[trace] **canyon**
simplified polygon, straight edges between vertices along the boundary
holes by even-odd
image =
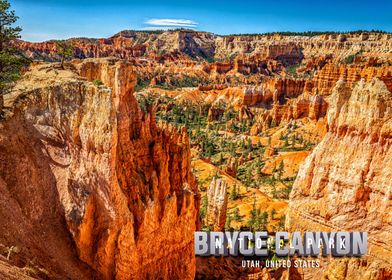
[[[57,41],[37,43],[16,41],[15,46],[33,61],[9,94],[5,94],[0,123],[0,218],[0,275],[12,280],[11,274],[36,279],[108,279],[258,279],[389,279],[392,275],[391,252],[387,244],[391,239],[391,171],[390,166],[392,103],[392,34],[376,32],[331,33],[311,35],[258,34],[252,35],[219,35],[191,30],[143,31],[124,30],[108,38],[74,38],[62,41],[73,51],[62,66]],[[369,253],[363,258],[323,259],[320,269],[276,269],[242,268],[240,258],[194,258],[193,232],[200,231],[236,230],[265,231],[369,231]]]

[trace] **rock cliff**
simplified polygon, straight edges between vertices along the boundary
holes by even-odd
[[[189,143],[185,130],[177,132],[170,126],[157,126],[154,115],[142,113],[133,95],[135,75],[130,64],[112,59],[90,60],[66,65],[66,71],[53,64],[39,64],[28,71],[12,93],[4,98],[10,111],[0,125],[0,183],[1,197],[0,226],[3,233],[0,242],[9,246],[17,245],[22,249],[19,262],[25,263],[34,258],[37,265],[46,269],[52,279],[64,274],[73,279],[90,279],[94,276],[103,279],[143,279],[150,278],[172,279],[178,277],[182,279],[193,279],[195,272],[195,259],[193,251],[193,233],[198,227],[198,200],[196,183],[191,172]]]
[[[227,189],[227,185],[224,180],[214,178],[212,181],[208,190],[208,198],[207,215],[206,220],[207,218],[207,225],[211,227],[211,230],[216,231],[223,231],[225,226],[226,218],[227,205],[228,201]]]
[[[219,36],[212,33],[187,30],[164,31],[152,33],[148,32],[124,30],[108,38],[96,39],[76,38],[67,40],[74,48],[74,57],[79,58],[86,58],[115,56],[119,58],[128,59],[138,57],[143,57],[151,59],[162,59],[163,56],[171,53],[180,52],[195,58],[203,59],[232,60],[237,57],[241,59],[232,65],[241,72],[255,71],[258,67],[258,71],[263,71],[265,62],[248,65],[243,55],[257,57],[260,62],[264,60],[276,60],[284,64],[297,64],[304,60],[313,65],[318,65],[326,60],[339,61],[350,55],[354,55],[360,52],[367,56],[374,56],[382,60],[390,57],[390,51],[392,44],[391,34],[373,33],[351,34],[327,34],[314,37],[273,35],[269,34],[263,35],[239,35]],[[57,59],[55,42],[51,41],[40,43],[32,43],[20,41],[19,46],[32,58]],[[224,72],[230,68],[230,64],[224,64],[216,66]],[[324,57],[325,59],[314,61],[315,57]]]
[[[359,80],[363,78],[367,81],[371,81],[374,77],[381,79],[386,85],[391,92],[392,88],[392,66],[386,66],[380,67],[357,65],[344,65],[326,64],[315,76],[309,86],[314,94],[330,95],[333,88],[338,80],[342,79],[346,82],[348,86],[353,87]]]
[[[359,259],[330,260],[328,267],[324,267],[323,273],[326,277],[336,279],[389,279],[392,275],[391,249],[389,245],[392,241],[392,210],[391,206],[392,174],[391,168],[392,150],[392,96],[386,85],[378,79],[374,79],[368,82],[362,80],[351,89],[343,80],[339,81],[333,90],[328,111],[328,132],[322,141],[305,161],[301,167],[291,193],[288,212],[287,226],[290,231],[369,231],[369,251],[366,257]]]

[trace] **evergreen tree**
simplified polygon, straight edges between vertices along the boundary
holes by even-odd
[[[15,81],[19,79],[21,71],[29,62],[29,59],[25,58],[14,46],[14,41],[20,37],[21,28],[12,26],[15,24],[18,18],[13,10],[10,10],[10,4],[8,1],[0,0],[0,115],[2,115],[3,103],[3,96],[8,92]]]
[[[257,209],[255,217],[255,221],[254,228],[255,231],[259,231],[263,230],[263,226],[261,214],[261,210],[259,209]]]
[[[254,195],[253,197],[253,204],[252,208],[250,212],[250,216],[247,224],[251,230],[252,232],[255,228],[257,216],[256,203],[256,199]]]
[[[242,220],[238,207],[236,207],[234,211],[233,217],[235,221],[239,222],[243,221]]]
[[[268,214],[267,212],[263,212],[261,216],[261,219],[264,226],[265,224],[265,228],[267,226],[268,222]]]
[[[284,170],[284,162],[282,159],[279,166],[279,171],[283,172]]]
[[[297,137],[294,133],[292,136],[291,145],[294,147],[296,145],[296,141]]]
[[[204,223],[204,219],[206,218],[207,212],[208,202],[208,198],[206,194],[201,200],[200,211],[200,218],[203,225]]]
[[[230,193],[230,197],[232,200],[236,200],[238,197],[238,191],[236,183],[232,188]]]
[[[253,150],[253,146],[252,143],[251,138],[248,138],[247,142],[248,140],[247,146],[249,147],[247,147],[249,151],[252,151]]]
[[[278,179],[280,180],[283,174],[284,170],[284,164],[283,159],[280,163],[278,171]]]
[[[286,136],[284,139],[284,147],[288,147],[289,145],[288,141],[288,137]]]
[[[231,215],[228,215],[226,219],[225,225],[225,229],[226,231],[230,231],[231,227],[231,223],[233,218],[232,217]]]

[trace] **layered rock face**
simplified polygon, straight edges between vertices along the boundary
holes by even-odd
[[[250,132],[251,135],[256,135],[267,128],[273,124],[278,125],[283,122],[283,123],[287,123],[291,121],[304,118],[308,118],[315,121],[319,120],[325,117],[327,111],[328,105],[326,101],[323,97],[318,95],[314,96],[304,94],[295,99],[289,99],[285,104],[281,105],[278,103],[273,103],[270,110],[262,109],[258,108],[254,109],[256,117],[255,118],[255,122]]]
[[[53,69],[52,65],[38,65],[26,74],[13,93],[5,100],[15,108],[7,118],[1,122],[1,136],[0,140],[2,209],[10,209],[0,212],[2,231],[7,233],[1,236],[3,244],[18,245],[24,249],[23,254],[27,259],[35,257],[38,263],[56,276],[65,274],[73,279],[90,278],[94,275],[101,279],[175,279],[193,279],[195,272],[195,260],[193,250],[193,234],[198,225],[198,200],[196,183],[190,169],[190,151],[186,131],[177,132],[169,126],[158,127],[153,116],[141,111],[132,93],[135,82],[135,75],[130,64],[115,59],[102,60],[89,60],[66,66],[73,70]],[[100,80],[105,86],[97,86],[88,81]],[[26,228],[28,238],[19,232]],[[10,211],[15,218],[7,216]]]
[[[338,80],[342,79],[351,87],[362,78],[367,81],[371,81],[374,77],[378,78],[384,82],[389,90],[392,91],[392,66],[376,67],[371,66],[351,65],[343,65],[327,64],[319,71],[309,86],[314,94],[329,95]]]
[[[298,64],[304,59],[314,64],[313,58],[323,56],[334,61],[338,61],[350,55],[363,51],[366,55],[370,55],[384,59],[390,57],[390,52],[386,51],[391,49],[392,39],[390,34],[373,33],[329,35],[323,35],[311,37],[301,36],[261,35],[251,35],[219,36],[211,33],[188,30],[167,31],[159,33],[153,33],[125,30],[109,38],[97,39],[76,38],[67,40],[74,48],[74,56],[78,58],[106,57],[111,56],[127,59],[138,57],[145,57],[153,59],[158,55],[160,60],[163,55],[179,52],[189,55],[194,58],[207,59],[215,58],[223,60],[240,57],[244,54],[257,57],[262,60],[276,60],[284,64]],[[55,42],[51,41],[40,43],[32,43],[20,41],[19,45],[31,58],[58,59]],[[241,71],[253,71],[257,68],[262,72],[264,67],[257,63],[244,68],[242,60],[234,67]]]
[[[392,275],[391,249],[389,245],[392,241],[392,207],[391,203],[392,177],[392,95],[385,84],[376,78],[369,82],[362,80],[352,89],[343,81],[338,82],[330,99],[330,106],[328,110],[328,132],[323,140],[314,150],[301,167],[291,193],[287,221],[289,231],[364,231],[369,232],[369,250],[367,255],[361,259],[331,260],[323,272],[326,277],[336,279],[390,279]],[[310,271],[306,273],[316,273]]]
[[[223,231],[225,226],[226,218],[227,205],[228,201],[227,189],[227,185],[224,180],[214,178],[212,181],[208,190],[208,199],[207,214],[206,218],[207,220],[207,225],[209,225],[213,231]]]
[[[384,58],[388,56],[387,50],[391,48],[392,39],[390,34],[371,33],[366,33],[362,34],[340,34],[345,37],[344,40],[338,34],[314,36],[315,37],[295,36],[269,35],[248,35],[220,36],[216,37],[216,56],[222,58],[234,53],[244,53],[253,54],[257,53],[269,58],[281,60],[283,62],[295,63],[299,61],[303,58],[310,59],[315,56],[328,55],[337,60],[341,59],[351,54],[355,54],[361,49],[365,52]]]
[[[290,79],[274,78],[270,78],[263,81],[260,86],[247,87],[244,90],[243,104],[251,106],[256,105],[260,103],[264,103],[279,102],[283,103],[286,98],[293,98],[297,97],[302,94],[305,88],[306,82],[304,79]]]
[[[123,59],[128,59],[145,56],[154,59],[162,59],[164,54],[180,52],[195,57],[213,57],[215,51],[214,34],[205,32],[198,32],[190,30],[170,31],[159,33],[153,33],[138,31],[123,30],[109,38],[96,39],[76,38],[67,40],[68,43],[74,47],[74,58],[96,58],[113,56]],[[27,55],[35,59],[59,59],[59,55],[56,54],[57,48],[55,41],[50,41],[39,43],[32,43],[20,41],[19,46],[25,51]]]

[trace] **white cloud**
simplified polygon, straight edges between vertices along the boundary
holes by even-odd
[[[184,19],[150,19],[146,21],[145,24],[154,26],[167,27],[189,27],[193,28],[197,27],[198,23],[192,20]]]
[[[141,30],[151,31],[158,30],[164,30],[173,29],[173,27],[165,26],[149,26],[141,28]]]

